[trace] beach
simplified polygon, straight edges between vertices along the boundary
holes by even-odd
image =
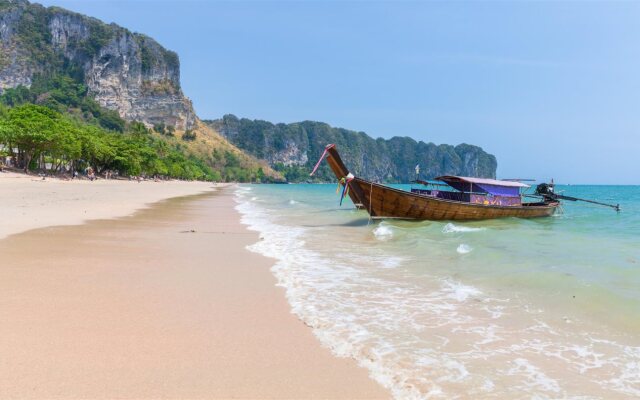
[[[0,239],[8,235],[46,226],[71,225],[79,224],[88,220],[114,218],[126,216],[155,202],[168,198],[196,194],[211,191],[217,186],[225,185],[205,182],[163,181],[106,180],[102,179],[92,181],[84,179],[64,180],[50,177],[43,180],[40,176],[9,172],[0,173],[0,218],[3,222],[0,226]]]
[[[640,188],[620,186],[617,199],[627,214],[611,214],[611,210],[566,206],[566,213],[542,220],[511,219],[471,222],[372,221],[350,204],[339,206],[333,185],[213,185],[208,183],[103,181],[68,182],[9,175],[9,184],[0,179],[3,207],[4,238],[0,240],[0,398],[524,398],[637,398],[640,394],[640,350],[638,248]],[[572,194],[603,199],[607,187],[571,187]]]
[[[391,396],[350,358],[337,358],[315,338],[312,330],[291,313],[291,308],[270,270],[273,260],[248,251],[245,247],[261,240],[256,232],[248,231],[240,222],[232,187],[214,189],[208,183],[101,181],[94,182],[40,181],[35,177],[0,174],[2,210],[0,293],[0,398],[387,398]]]

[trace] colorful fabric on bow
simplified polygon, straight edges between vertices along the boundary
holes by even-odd
[[[353,176],[348,176],[350,177],[344,177],[339,180],[338,185],[336,192],[337,193],[338,193],[340,186],[343,185],[343,188],[342,193],[340,197],[340,207],[342,204],[344,199],[349,193],[349,183],[353,180]]]

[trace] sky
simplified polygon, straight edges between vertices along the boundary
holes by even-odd
[[[428,142],[453,144],[466,143],[477,145],[498,157],[498,178],[532,178],[567,183],[640,184],[640,2],[479,2],[412,2],[404,1],[372,2],[302,1],[292,2],[48,0],[40,0],[39,4],[60,6],[149,35],[180,56],[182,87],[202,119],[214,119],[226,114],[274,122],[321,121],[337,127],[363,131],[373,137],[407,136]]]

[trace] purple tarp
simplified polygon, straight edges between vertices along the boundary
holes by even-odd
[[[450,181],[446,183],[457,190],[465,192],[486,193],[495,195],[506,196],[519,197],[519,187],[512,187],[500,186],[487,184],[483,184],[464,182],[460,182]]]

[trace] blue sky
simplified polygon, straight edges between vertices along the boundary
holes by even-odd
[[[201,118],[217,118],[228,112],[246,118],[283,122],[314,120],[364,132],[374,137],[410,136],[418,140],[455,144],[464,142],[479,145],[499,159],[498,177],[529,177],[571,183],[640,183],[640,2],[270,2],[47,0],[39,3],[65,7],[151,36],[180,55],[182,85]]]

